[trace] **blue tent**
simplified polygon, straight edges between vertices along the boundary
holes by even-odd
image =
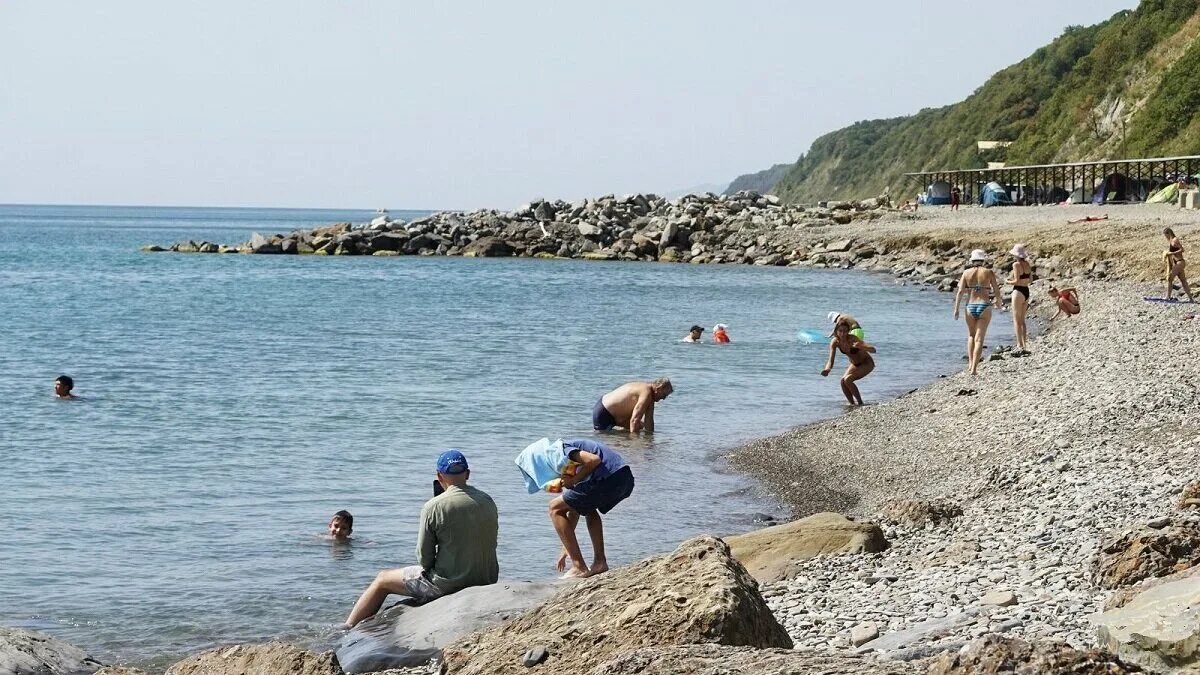
[[[951,195],[952,187],[948,182],[942,181],[931,183],[926,192],[925,204],[932,205],[945,205],[951,203]]]
[[[1013,203],[1008,193],[1003,186],[995,182],[989,182],[981,189],[981,204],[985,207],[995,206],[1012,205]]]

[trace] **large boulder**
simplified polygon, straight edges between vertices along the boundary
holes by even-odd
[[[1093,582],[1102,588],[1111,589],[1127,586],[1148,578],[1163,576],[1188,568],[1200,562],[1200,528],[1189,523],[1178,526],[1159,529],[1143,526],[1127,530],[1109,538],[1103,544],[1093,563]]]
[[[40,633],[16,628],[0,627],[0,675],[71,675],[93,673],[103,665],[89,656],[81,649],[59,639]]]
[[[511,257],[514,251],[513,247],[503,239],[496,237],[482,237],[466,246],[462,255],[466,257]]]
[[[795,576],[796,564],[821,554],[878,552],[886,549],[888,544],[878,524],[856,522],[836,513],[819,513],[802,519],[726,538],[734,555],[760,583],[771,583]]]
[[[1119,589],[1105,602],[1104,609],[1107,610],[1122,607],[1128,604],[1139,595],[1145,591],[1163,584],[1195,577],[1200,577],[1200,565],[1199,565],[1162,577],[1154,577],[1145,579],[1130,587]]]
[[[814,654],[781,649],[761,649],[705,644],[645,648],[621,653],[592,669],[588,675],[796,675],[809,673],[823,675],[915,675],[924,671],[919,665],[900,661],[875,661],[859,656]]]
[[[616,652],[654,646],[710,643],[739,646],[792,648],[791,640],[766,605],[753,578],[733,557],[726,543],[707,535],[683,542],[674,552],[577,582],[538,607],[513,620],[464,639],[444,650],[444,660],[449,673],[478,674],[524,673],[523,654],[538,647],[548,654],[543,664],[545,672],[588,673],[613,657]]]
[[[1092,617],[1100,644],[1123,658],[1156,672],[1176,670],[1188,666],[1200,666],[1200,577],[1193,577],[1159,585],[1142,593],[1122,608],[1107,611]]]
[[[238,645],[219,648],[198,653],[171,666],[166,670],[165,675],[243,675],[252,673],[256,675],[342,675],[342,670],[336,657],[332,651],[321,653],[310,652],[293,645],[276,641],[262,644]]]
[[[1142,672],[1139,668],[1126,663],[1111,654],[1096,650],[1077,650],[1058,642],[1032,643],[992,634],[970,642],[957,651],[944,653],[928,668],[928,675],[986,675],[1004,673],[1014,673],[1020,675],[1036,675],[1056,673],[1069,673],[1073,675],[1117,675]]]
[[[561,587],[563,583],[529,582],[501,582],[496,584],[472,587],[419,606],[401,604],[358,626],[342,639],[337,649],[338,661],[347,673],[361,673],[401,667],[418,666],[437,656],[444,647],[475,631],[486,628],[512,617],[548,598]]]

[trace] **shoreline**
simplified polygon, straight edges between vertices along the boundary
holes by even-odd
[[[1147,275],[1144,255],[1124,256],[1127,231],[1141,232],[1135,244],[1153,250],[1155,239],[1148,220],[1176,215],[1191,222],[1175,229],[1186,236],[1200,219],[1186,212],[1136,212],[1140,205],[1121,210],[1141,216],[1138,223],[1116,225],[1113,239],[1089,242],[1088,257],[1074,258],[1061,251],[1034,261],[1036,271],[1077,278],[1085,313],[1031,336],[1032,357],[985,361],[976,379],[960,371],[937,377],[912,392],[746,443],[727,454],[729,466],[745,472],[793,508],[793,517],[827,509],[889,522],[880,511],[899,496],[961,505],[964,515],[937,527],[890,522],[885,532],[894,547],[876,556],[819,557],[805,563],[802,577],[762,588],[772,609],[802,650],[853,652],[849,629],[868,621],[899,631],[925,617],[943,618],[977,603],[987,589],[1012,586],[1018,601],[1014,609],[991,610],[957,630],[956,641],[981,627],[1026,638],[1060,638],[1083,647],[1091,644],[1083,617],[1102,606],[1107,593],[1088,588],[1090,558],[1107,531],[1168,513],[1176,489],[1197,476],[1187,473],[1186,452],[1196,449],[1177,442],[1180,433],[1192,439],[1200,435],[1195,425],[1171,428],[1161,410],[1134,408],[1153,419],[1154,444],[1146,450],[1176,474],[1164,483],[1141,467],[1137,484],[1152,487],[1154,497],[1139,499],[1103,466],[1114,451],[1135,452],[1138,446],[1129,433],[1140,421],[1121,417],[1121,406],[1145,397],[1161,407],[1171,403],[1153,389],[1164,385],[1195,411],[1195,391],[1187,392],[1184,372],[1165,382],[1154,382],[1151,359],[1123,357],[1142,348],[1165,360],[1172,355],[1143,321],[1175,321],[1200,306],[1142,304],[1139,296],[1156,290],[1138,279]],[[1107,223],[1090,223],[1069,231],[1053,222],[1023,223],[1005,231],[1003,222],[982,227],[962,220],[1021,220],[1037,207],[1015,207],[1008,211],[969,209],[956,216],[939,213],[917,220],[882,218],[870,222],[874,230],[809,228],[802,233],[821,248],[789,264],[874,271],[892,275],[899,281],[940,288],[946,277],[956,277],[963,250],[980,242],[1025,241],[1037,252],[1036,235],[1054,231],[1054,241],[1090,236]],[[1131,500],[1127,508],[1108,499],[1080,506],[1081,495],[1046,495],[1064,479],[1071,488],[1096,482]],[[1100,379],[1108,362],[1116,362],[1132,383]],[[1179,358],[1189,361],[1200,352],[1200,343],[1191,329]],[[833,257],[827,243],[833,234],[853,240]],[[1009,503],[1009,492],[1043,500],[1032,504]],[[1041,545],[1047,534],[1067,540],[1072,546]],[[899,578],[874,584],[863,581],[866,574],[889,578],[881,569]],[[1032,288],[1034,299],[1044,294],[1047,282],[1039,279]],[[996,547],[985,544],[988,535],[1008,537]],[[914,594],[937,598],[929,603],[908,601]],[[1102,433],[1088,440],[1078,432],[1093,428]],[[871,246],[881,249],[866,257],[854,252]],[[992,320],[1012,322],[1010,314],[997,314]],[[1096,370],[1078,367],[1082,362],[1099,364]],[[1093,410],[1082,393],[1100,402]],[[1122,471],[1136,469],[1121,457]],[[1053,591],[1067,600],[1042,597]],[[1010,511],[1021,517],[1006,523]]]

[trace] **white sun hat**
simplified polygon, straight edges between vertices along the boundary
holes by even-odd
[[[987,253],[981,249],[976,249],[971,252],[970,257],[970,262],[985,262],[989,260]]]

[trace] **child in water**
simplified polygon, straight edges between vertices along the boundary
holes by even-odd
[[[713,332],[713,343],[722,344],[730,343],[730,339],[727,333],[727,326],[721,322],[715,325]]]
[[[339,542],[347,542],[351,540],[351,535],[353,527],[353,517],[351,513],[346,510],[340,510],[333,516],[328,525],[328,530],[330,538],[334,541]]]

